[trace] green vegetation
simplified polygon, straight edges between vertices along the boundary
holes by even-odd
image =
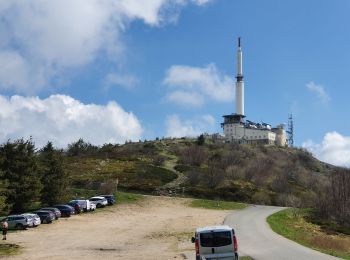
[[[20,253],[20,246],[16,245],[17,244],[0,243],[0,257],[11,256],[11,255],[15,255]]]
[[[117,204],[135,203],[145,198],[144,197],[144,196],[140,194],[119,191],[114,193],[117,199]],[[85,199],[98,195],[96,190],[80,189],[74,188],[69,190],[70,197],[73,198],[80,198]]]
[[[4,194],[6,197],[6,204],[4,208],[13,212],[21,212],[30,207],[33,202],[40,196],[40,192],[42,188],[42,185],[40,181],[40,176],[38,168],[38,162],[36,158],[34,143],[30,140],[25,141],[21,139],[14,142],[7,141],[6,143],[0,146],[0,169],[3,173],[3,177],[6,181],[7,185],[6,190],[4,190]]]
[[[323,230],[319,225],[309,222],[310,216],[314,212],[310,210],[306,210],[286,209],[269,216],[267,220],[273,230],[277,233],[302,245],[315,249],[324,253],[339,257],[346,259],[350,259],[350,237],[344,234],[333,231],[333,232]]]
[[[68,183],[68,177],[66,172],[63,168],[63,152],[61,151],[55,150],[51,142],[48,142],[46,146],[41,150],[39,155],[41,182],[43,186],[40,199],[43,205],[53,205],[61,202],[65,200],[66,196],[66,191]]]
[[[241,260],[255,260],[251,257],[247,256],[243,256],[238,258]]]
[[[116,195],[117,199],[117,203],[119,204],[134,203],[138,202],[144,199],[144,196],[140,194],[131,193],[121,192],[117,192]]]
[[[200,199],[196,199],[191,202],[191,206],[194,207],[210,209],[221,210],[233,210],[242,209],[248,206],[244,203],[231,202],[227,201],[211,200]]]
[[[196,201],[201,207],[224,208],[231,209],[237,206],[226,206],[226,201],[235,201],[271,205],[290,206],[298,208],[316,208],[318,213],[313,222],[319,221],[324,230],[329,226],[341,230],[350,229],[350,212],[348,211],[350,198],[350,170],[334,167],[316,160],[310,153],[302,149],[272,146],[219,143],[203,135],[198,138],[157,139],[153,141],[128,142],[123,145],[113,144],[105,144],[101,146],[95,146],[81,139],[68,145],[65,150],[55,150],[50,142],[42,149],[36,149],[31,141],[18,140],[0,145],[0,206],[1,214],[18,211],[35,209],[42,205],[68,201],[73,198],[86,198],[98,194],[114,193],[117,189],[129,192],[149,194],[177,196],[179,194],[200,199],[210,199],[215,202]],[[132,195],[127,195],[125,199],[133,201]]]

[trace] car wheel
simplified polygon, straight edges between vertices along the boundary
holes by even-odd
[[[101,208],[102,206],[103,205],[99,203],[95,206],[98,208]]]
[[[20,224],[16,224],[15,228],[18,230],[24,230],[24,226],[23,225],[19,223]]]

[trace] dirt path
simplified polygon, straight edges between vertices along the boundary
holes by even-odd
[[[24,248],[22,254],[10,259],[184,259],[184,252],[193,251],[193,245],[189,241],[194,229],[199,226],[221,224],[228,212],[193,208],[187,206],[190,200],[186,199],[163,197],[148,197],[143,201],[138,203],[107,208],[99,212],[79,215],[66,219],[61,219],[55,223],[48,225],[42,225],[36,228],[10,234],[8,242],[19,244]]]

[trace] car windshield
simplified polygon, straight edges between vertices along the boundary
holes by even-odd
[[[202,247],[217,247],[226,246],[232,244],[231,233],[230,231],[220,231],[222,232],[218,232],[202,233],[200,235],[200,243]]]

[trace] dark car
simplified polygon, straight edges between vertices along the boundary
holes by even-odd
[[[70,206],[74,208],[76,214],[80,214],[83,210],[83,208],[78,204],[80,203],[78,203],[74,200],[72,201],[71,201],[67,204]]]
[[[36,214],[40,217],[41,223],[47,223],[45,224],[51,223],[52,223],[52,222],[55,218],[55,214],[50,211],[39,210],[39,211],[32,212]]]
[[[116,202],[116,197],[113,195],[100,195],[98,196],[103,197],[107,199],[108,205],[114,205]]]
[[[54,207],[60,210],[62,218],[63,217],[69,217],[74,214],[75,214],[75,210],[72,206],[68,205],[63,205],[63,204],[61,205],[55,205]]]
[[[61,213],[59,209],[54,207],[45,207],[47,208],[42,208],[39,210],[50,211],[55,215],[55,218],[56,220],[61,217]]]

